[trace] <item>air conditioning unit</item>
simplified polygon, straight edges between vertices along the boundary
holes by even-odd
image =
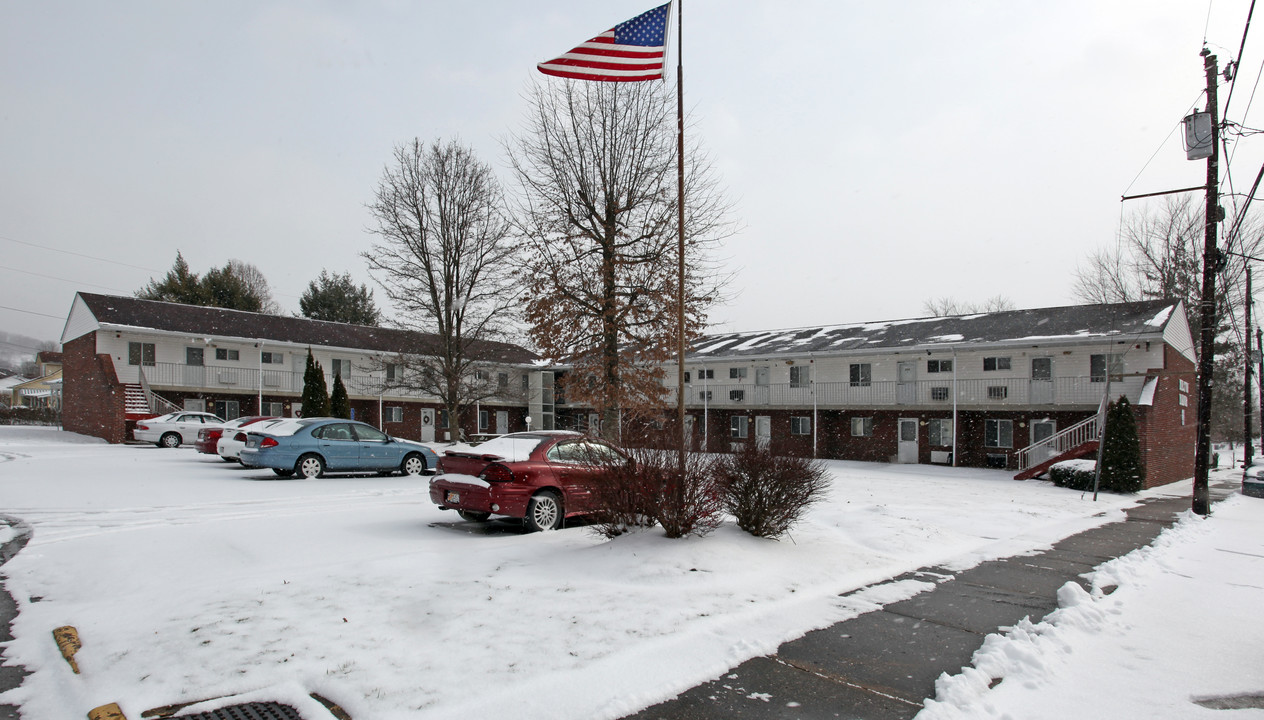
[[[234,373],[228,372],[220,372],[218,375],[218,381],[222,384],[236,384],[236,377]]]
[[[930,462],[934,464],[951,464],[952,460],[952,453],[949,451],[931,451],[930,456]]]

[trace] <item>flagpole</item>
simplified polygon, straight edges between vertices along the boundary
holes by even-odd
[[[677,76],[677,125],[678,133],[677,144],[678,206],[678,266],[677,279],[678,341],[677,394],[679,438],[679,458],[681,477],[678,487],[682,495],[684,490],[683,476],[685,468],[687,448],[685,390],[685,249],[684,133],[683,112],[683,0],[675,0],[678,13]]]

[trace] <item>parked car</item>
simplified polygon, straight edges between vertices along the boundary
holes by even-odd
[[[247,429],[243,427],[235,430],[228,430],[218,440],[216,446],[216,452],[226,462],[240,462],[240,452],[245,446],[247,439]],[[278,423],[285,422],[286,418],[265,418],[256,423],[252,423],[250,430],[256,430],[261,431]]]
[[[222,425],[225,421],[217,416],[209,413],[184,411],[179,411],[137,422],[133,435],[139,441],[155,443],[159,447],[173,448],[178,447],[183,443],[196,443],[199,431],[211,425]]]
[[[198,431],[197,439],[194,445],[199,453],[214,455],[218,454],[217,446],[220,439],[225,433],[231,434],[238,428],[267,419],[273,419],[269,416],[247,416],[230,420],[219,426],[207,426]]]
[[[518,432],[501,436],[474,447],[457,448],[446,451],[430,484],[430,499],[442,509],[455,509],[464,520],[481,521],[493,515],[521,518],[531,531],[558,529],[565,519],[593,511],[593,488],[611,461],[627,461],[621,452],[600,440],[569,431]]]
[[[326,471],[343,472],[377,471],[380,475],[398,471],[408,475],[419,475],[435,467],[439,456],[428,447],[416,442],[393,438],[365,423],[335,418],[305,418],[285,421],[260,430],[247,432],[246,446],[240,451],[240,460],[245,466],[271,468],[278,476],[287,477],[295,474],[307,478],[322,477]]]

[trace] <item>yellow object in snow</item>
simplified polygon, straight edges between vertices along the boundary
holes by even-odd
[[[119,707],[116,703],[110,703],[93,709],[87,713],[88,720],[127,720]]]
[[[73,626],[64,626],[54,629],[52,634],[61,653],[76,674],[80,672],[74,657],[75,653],[82,647],[77,631]]]

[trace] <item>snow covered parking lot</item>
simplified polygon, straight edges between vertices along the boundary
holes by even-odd
[[[582,527],[530,535],[469,533],[447,526],[458,520],[429,503],[426,477],[333,477],[314,480],[278,480],[269,470],[248,470],[185,450],[107,445],[56,430],[0,427],[0,508],[33,526],[32,540],[2,571],[20,609],[5,655],[31,672],[22,687],[1,697],[31,718],[83,717],[89,708],[117,701],[129,718],[156,706],[248,692],[308,708],[312,691],[338,702],[355,718],[469,717],[506,711],[523,718],[612,718],[664,699],[792,638],[858,612],[837,595],[932,563],[957,568],[1043,546],[1077,531],[1118,517],[1135,499],[1104,494],[1099,502],[1040,481],[1016,482],[1001,471],[830,462],[835,481],[830,500],[816,507],[789,540],[757,540],[726,524],[710,537],[671,541],[656,530],[607,542]],[[49,632],[61,625],[75,625],[83,642],[77,677],[57,653]]]

